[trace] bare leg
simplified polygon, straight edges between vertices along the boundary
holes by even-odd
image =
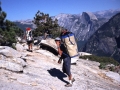
[[[28,46],[28,50],[30,50],[30,43]]]
[[[28,44],[28,50],[31,51],[32,51],[32,43]]]
[[[69,77],[68,75],[69,80],[72,80],[72,73]]]
[[[30,45],[30,50],[32,50],[32,42]]]

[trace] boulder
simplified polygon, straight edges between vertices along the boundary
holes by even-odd
[[[41,40],[40,44],[40,48],[47,50],[51,52],[55,55],[58,55],[57,46],[54,39],[49,38],[45,40]]]
[[[7,57],[17,57],[15,58],[20,57],[22,56],[21,52],[19,52],[12,48],[7,46],[0,46],[0,54],[1,54]]]
[[[41,40],[40,45],[43,45],[41,44],[49,46],[55,49],[56,50],[57,50],[57,46],[54,39],[49,38],[45,40]]]
[[[24,47],[19,43],[18,42],[15,46],[16,50],[21,52],[22,51],[24,50]]]
[[[9,70],[19,72],[19,71],[23,71],[23,67],[19,64],[17,64],[12,62],[1,60],[0,61],[0,68],[8,69]]]

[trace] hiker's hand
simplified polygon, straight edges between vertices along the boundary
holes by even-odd
[[[58,60],[58,63],[61,64],[61,62],[62,61]]]
[[[62,56],[58,55],[59,58],[62,58],[60,57]]]
[[[58,61],[58,62],[60,65],[62,61],[61,57]]]

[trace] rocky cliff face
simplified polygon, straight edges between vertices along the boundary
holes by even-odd
[[[67,88],[64,86],[68,80],[67,76],[62,71],[62,65],[57,63],[57,62],[59,58],[52,53],[46,50],[42,49],[41,50],[38,46],[34,46],[33,44],[33,52],[30,52],[26,51],[27,47],[26,43],[20,44],[21,43],[17,43],[16,46],[16,50],[13,49],[9,47],[4,46],[0,46],[0,89],[3,90],[70,90],[68,89],[75,90],[119,90],[120,86],[120,76],[118,73],[110,72],[112,71],[101,70],[97,67],[100,65],[98,62],[95,62],[87,60],[80,59],[77,61],[77,65],[72,65],[71,68],[72,73],[74,78],[75,78],[75,82],[74,82],[72,87]],[[47,44],[50,46],[53,46],[49,44]]]
[[[75,35],[78,41],[83,41],[88,40],[88,39],[98,28],[99,27],[100,27],[98,23],[98,19],[97,18],[93,13],[89,12],[83,12],[82,15],[76,15],[64,14],[60,14],[57,16],[54,17],[58,19],[58,21],[59,25],[63,27],[68,29],[70,31],[74,32]]]
[[[53,20],[55,18],[59,19],[58,20],[59,25],[66,28],[74,33],[75,33],[75,35],[78,41],[87,41],[92,34],[94,34],[95,31],[106,22],[114,15],[120,12],[119,8],[118,10],[108,10],[102,11],[92,12],[94,13],[90,12],[84,12],[81,14],[72,14],[74,15],[68,14],[60,14],[54,17],[53,16]]]
[[[83,50],[83,51],[88,52],[92,54],[98,55],[101,56],[110,56],[120,61],[120,52],[118,47],[117,46],[116,37],[117,39],[120,35],[120,13],[119,13],[113,17],[106,23],[96,31],[94,35],[89,39],[86,45]]]

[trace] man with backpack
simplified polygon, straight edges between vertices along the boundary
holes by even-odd
[[[76,63],[79,58],[79,54],[77,44],[74,33],[71,32],[66,29],[62,30],[62,32],[60,36],[61,39],[63,43],[66,48],[68,53],[71,58],[71,65],[76,65]]]
[[[32,45],[33,41],[32,32],[31,28],[27,27],[29,28],[26,28],[26,36],[25,37],[27,41],[28,47],[28,51],[32,52]]]
[[[60,59],[59,58],[58,63],[61,63],[62,58],[63,60],[63,64],[62,68],[63,72],[67,74],[69,79],[69,83],[68,83],[64,86],[69,87],[71,87],[73,82],[76,80],[73,78],[72,79],[71,69],[70,71],[71,65],[71,58],[68,53],[66,48],[63,43],[62,43],[60,38],[55,38],[55,41],[57,45],[58,49],[58,51],[59,55],[58,55]],[[66,30],[62,30],[62,34],[61,32],[62,35],[66,33],[67,31]]]

